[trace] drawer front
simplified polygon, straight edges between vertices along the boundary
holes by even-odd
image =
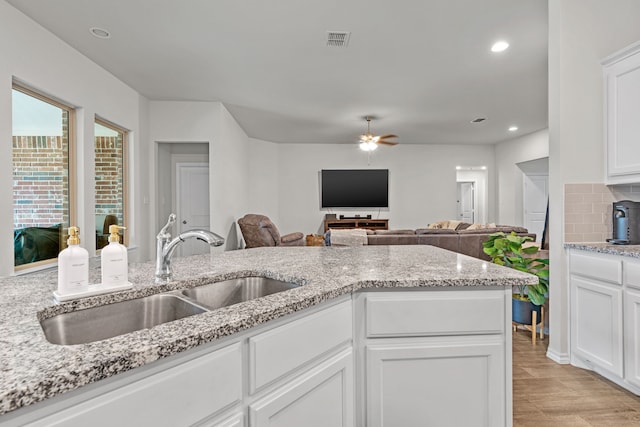
[[[310,362],[342,344],[352,342],[352,314],[351,301],[349,300],[309,316],[284,325],[256,336],[249,339],[250,381],[250,389],[251,393]]]
[[[623,263],[624,281],[625,285],[639,289],[640,289],[640,260],[624,260]]]
[[[368,338],[402,336],[457,335],[480,333],[504,333],[507,320],[505,316],[505,290],[499,290],[438,291],[439,290],[420,292],[378,293],[367,294],[365,304],[365,314],[366,334]]]
[[[58,426],[73,427],[78,426],[175,425],[191,425],[234,403],[240,402],[242,395],[242,353],[240,344],[235,344],[120,388],[109,392],[37,421],[32,426]]]
[[[570,257],[570,274],[591,278],[617,284],[622,284],[622,264],[621,259],[604,255],[588,255],[583,253],[571,252]]]

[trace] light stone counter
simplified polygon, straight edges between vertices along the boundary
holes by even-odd
[[[153,285],[154,263],[130,265],[129,279],[135,285],[133,290],[83,299],[57,305],[52,301],[52,291],[56,289],[56,270],[0,280],[0,415],[79,387],[152,362],[159,359],[238,332],[345,294],[369,288],[484,286],[506,286],[530,283],[532,276],[473,258],[425,245],[413,246],[396,246],[350,247],[295,247],[261,248],[173,259],[173,266],[176,280],[169,285]],[[232,278],[262,276],[302,284],[298,288],[120,336],[88,344],[62,346],[48,343],[38,321],[61,313]],[[98,281],[100,271],[93,271],[91,280]]]
[[[608,243],[601,243],[567,243],[563,246],[568,249],[574,249],[592,252],[640,258],[640,245],[616,245]]]

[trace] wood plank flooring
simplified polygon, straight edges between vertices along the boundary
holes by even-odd
[[[640,426],[640,397],[629,392],[593,372],[568,365],[559,365],[546,357],[548,337],[532,346],[530,332],[519,330],[513,334],[513,385],[514,427],[581,427],[585,426],[614,427]]]

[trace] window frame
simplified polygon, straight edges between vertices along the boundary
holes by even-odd
[[[64,241],[68,227],[75,224],[77,220],[77,193],[76,150],[77,139],[76,136],[76,108],[68,103],[65,103],[54,97],[29,87],[15,80],[12,81],[12,89],[66,111],[67,113],[67,127],[68,139],[67,144],[68,168],[67,172],[68,180],[68,199],[69,213],[68,211],[69,224],[61,230],[61,239],[60,246],[66,245]],[[57,255],[55,258],[46,259],[16,266],[14,262],[13,268],[15,273],[36,270],[43,267],[49,267],[58,261]],[[12,139],[13,137],[13,128],[12,130]],[[11,112],[13,115],[13,107]]]
[[[106,127],[117,132],[121,132],[123,134],[122,143],[122,197],[123,222],[122,226],[127,227],[123,232],[123,245],[129,246],[129,221],[128,184],[129,173],[128,172],[129,166],[128,155],[129,147],[128,143],[129,139],[129,130],[112,122],[107,120],[96,114],[94,117],[94,129],[96,124]],[[100,253],[102,249],[96,249],[96,254]],[[95,218],[95,199],[93,209]],[[94,169],[94,184],[95,182],[95,167]],[[95,133],[94,135],[94,148],[95,146]],[[95,161],[95,151],[94,153],[94,163]]]

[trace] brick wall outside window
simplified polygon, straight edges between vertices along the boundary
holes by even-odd
[[[45,227],[61,223],[68,224],[69,218],[68,145],[68,137],[64,136],[13,136],[13,189],[14,229],[35,226]]]
[[[96,214],[115,215],[118,219],[118,224],[124,224],[123,200],[123,142],[121,137],[101,137],[95,137],[95,156],[96,160],[95,167],[95,208]]]

